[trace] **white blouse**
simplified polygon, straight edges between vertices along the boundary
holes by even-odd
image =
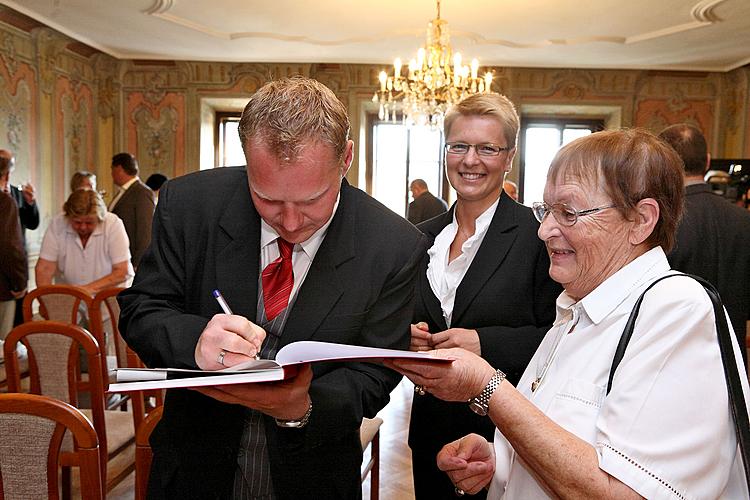
[[[457,234],[458,228],[455,210],[454,210],[452,223],[446,226],[436,237],[433,245],[428,251],[429,261],[426,274],[432,290],[436,298],[440,301],[443,314],[448,328],[450,328],[452,315],[457,289],[470,266],[480,247],[489,227],[499,203],[499,198],[475,220],[475,233],[462,244],[462,254],[449,263],[450,247]]]
[[[606,397],[606,387],[614,352],[635,301],[649,283],[669,272],[669,265],[662,249],[657,247],[631,262],[576,304],[564,291],[557,300],[557,320],[542,342],[519,382],[518,389],[550,418],[594,447],[598,455],[599,467],[648,499],[682,498],[749,498],[736,440],[714,323],[713,308],[702,286],[690,278],[671,278],[660,283],[647,293],[641,307],[633,336],[614,378],[611,393]],[[495,435],[496,471],[488,497],[514,499],[547,498],[547,493],[542,489],[521,460],[516,460],[512,447],[498,430]],[[742,356],[733,334],[735,361],[742,367]],[[747,379],[742,376],[746,402],[750,400]],[[541,378],[539,387],[532,393],[531,384]]]

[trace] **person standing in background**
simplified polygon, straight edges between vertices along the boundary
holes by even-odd
[[[96,175],[91,172],[87,171],[76,171],[71,178],[70,184],[71,192],[73,192],[79,189],[84,189],[96,191]]]
[[[705,138],[700,130],[689,124],[676,124],[664,129],[658,136],[673,148],[683,161],[685,192],[685,215],[677,230],[676,244],[668,259],[673,269],[702,277],[710,282],[718,289],[729,316],[740,346],[745,346],[747,322],[750,317],[750,213],[711,191],[711,187],[704,180],[704,175],[709,169],[710,159]],[[747,351],[742,348],[743,358],[747,357]]]
[[[19,188],[10,184],[10,175],[13,171],[15,167],[15,159],[13,155],[10,151],[4,149],[0,149],[0,191],[7,193],[15,202],[21,228],[21,236],[24,249],[24,254],[27,255],[25,233],[26,229],[34,230],[39,226],[40,218],[35,196],[35,187],[28,181]],[[22,303],[25,292],[16,298],[15,318],[13,324],[16,325],[23,323]]]
[[[14,325],[15,307],[16,298],[24,296],[28,281],[28,269],[26,253],[23,242],[21,225],[16,204],[8,194],[0,192],[0,341],[3,341]],[[4,355],[0,351],[0,359]]]
[[[135,157],[128,153],[118,153],[112,157],[111,173],[117,192],[107,208],[123,221],[130,243],[130,251],[133,265],[136,269],[141,259],[150,242],[152,222],[155,206],[155,199],[153,191],[140,180],[138,163]]]
[[[426,183],[423,179],[415,179],[410,185],[410,190],[414,200],[409,204],[407,214],[407,219],[415,225],[423,221],[430,219],[447,211],[447,205],[445,201],[431,194]]]

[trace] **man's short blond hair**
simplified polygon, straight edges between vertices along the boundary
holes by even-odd
[[[280,158],[296,159],[301,153],[302,147],[310,143],[323,142],[331,145],[337,158],[343,161],[350,130],[350,124],[346,108],[331,90],[317,80],[299,76],[269,82],[258,90],[250,99],[243,112],[239,125],[239,134],[243,149],[247,147],[248,141],[258,139]]]

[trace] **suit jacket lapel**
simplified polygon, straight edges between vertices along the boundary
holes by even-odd
[[[251,201],[246,181],[237,188],[229,199],[220,217],[219,224],[230,240],[226,246],[218,252],[216,259],[216,271],[217,287],[224,296],[235,314],[244,316],[254,322],[256,318],[260,251],[260,218]]]
[[[478,251],[468,270],[457,289],[452,318],[452,324],[458,324],[462,316],[468,309],[474,298],[491,276],[501,264],[516,238],[518,224],[514,203],[506,194],[502,193],[498,206],[486,234]]]
[[[356,223],[356,207],[352,194],[352,189],[344,179],[342,183],[340,202],[335,215],[328,229],[324,240],[317,252],[303,284],[300,288],[295,302],[287,320],[281,340],[282,344],[311,338],[314,333],[333,308],[344,292],[344,287],[338,275],[338,266],[356,255],[354,244]]]

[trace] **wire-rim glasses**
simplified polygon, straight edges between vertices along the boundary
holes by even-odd
[[[617,206],[613,204],[582,210],[577,210],[569,205],[564,203],[558,203],[550,205],[544,202],[536,202],[532,204],[532,210],[536,219],[541,223],[549,213],[552,213],[554,218],[560,225],[568,227],[573,226],[577,221],[579,217],[589,215],[610,208],[614,208]]]
[[[445,143],[445,149],[448,154],[457,155],[466,155],[472,147],[475,151],[479,156],[498,156],[501,152],[510,150],[514,148],[508,146],[504,147],[490,143],[478,144],[470,144],[458,142]]]

